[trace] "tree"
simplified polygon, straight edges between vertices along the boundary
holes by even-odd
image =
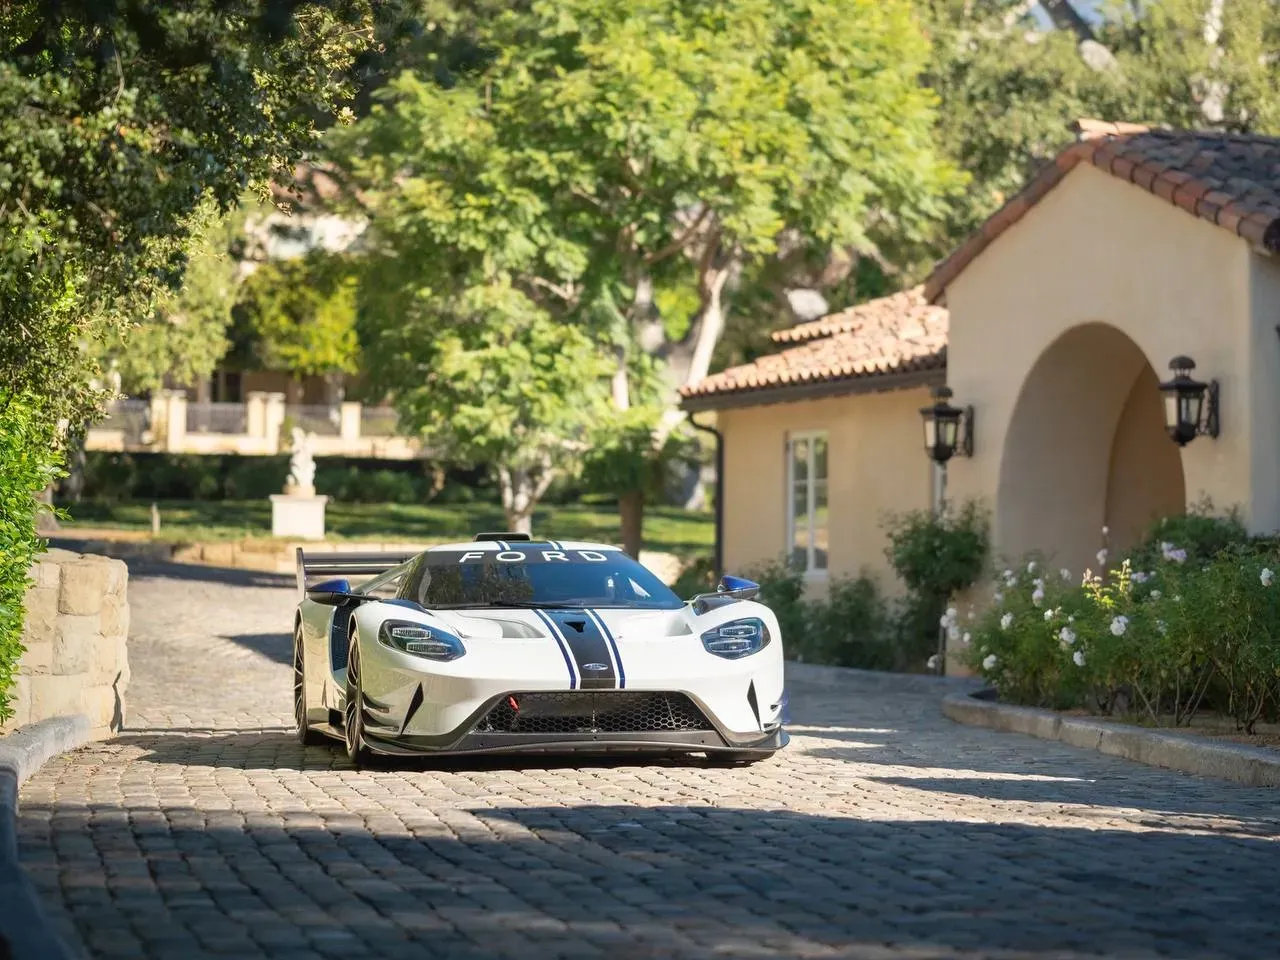
[[[402,259],[400,278],[425,308],[450,288],[440,282],[440,258],[467,257],[509,277],[513,287],[551,315],[589,331],[612,354],[612,400],[620,415],[634,409],[636,354],[656,359],[665,387],[649,423],[650,451],[660,451],[680,418],[675,388],[705,375],[723,326],[726,284],[747,262],[772,254],[789,230],[826,251],[919,240],[956,180],[936,156],[931,143],[932,95],[917,82],[929,50],[906,0],[729,0],[719,5],[676,1],[534,0],[477,27],[478,40],[490,53],[444,83],[421,73],[405,73],[386,85],[370,115],[335,143],[337,156],[372,217],[373,233],[397,237],[386,246]],[[693,317],[662,316],[657,308],[663,290],[683,287],[693,291]],[[623,499],[636,510],[643,499]]]
[[[288,372],[296,378],[304,376],[326,376],[334,387],[343,374],[355,373],[359,366],[359,346],[356,329],[356,281],[341,258],[314,253],[297,259],[268,262],[258,267],[246,280],[236,309],[239,332],[249,342],[258,362],[267,369]]]
[[[1280,22],[1273,0],[1169,0],[1113,6],[1107,19],[1091,23],[1067,0],[1045,5],[1058,29],[1042,31],[1029,20],[1030,4],[1016,0],[920,0],[922,16],[928,25],[934,49],[928,81],[942,99],[938,137],[947,154],[973,177],[973,186],[954,207],[937,250],[938,254],[975,227],[1022,187],[1036,170],[1062,148],[1068,122],[1083,116],[1148,123],[1186,129],[1214,129],[1275,134],[1280,131],[1280,102],[1273,51],[1280,40]]]
[[[102,366],[118,377],[120,390],[132,394],[158,390],[172,384],[185,385],[208,379],[230,346],[228,331],[239,288],[238,265],[232,253],[242,226],[242,216],[219,217],[210,203],[198,212],[181,286],[177,291],[160,291],[151,316],[131,327],[115,331],[106,344]]]
[[[509,531],[531,533],[533,511],[553,481],[560,475],[575,470],[587,446],[588,433],[606,410],[605,375],[607,367],[596,346],[578,327],[557,323],[523,294],[501,279],[460,289],[448,303],[436,301],[441,312],[415,312],[405,316],[371,311],[363,328],[363,343],[380,380],[392,388],[403,425],[421,431],[436,451],[457,461],[491,465],[496,475]]]
[[[176,5],[157,0],[105,3],[94,0],[65,0],[56,4],[20,0],[0,10],[0,187],[0,328],[0,381],[8,391],[41,397],[46,415],[82,421],[100,399],[85,387],[98,350],[85,347],[150,314],[150,301],[160,290],[176,286],[185,267],[185,249],[194,226],[193,215],[207,199],[222,210],[235,204],[247,184],[261,184],[284,171],[314,142],[318,116],[336,111],[350,92],[345,71],[362,43],[369,13],[361,1],[331,7],[274,0],[202,0]]]

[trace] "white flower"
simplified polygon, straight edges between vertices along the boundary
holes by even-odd
[[[1008,630],[1014,621],[1014,615],[1010,612],[1006,612],[1001,618],[1000,625],[1003,630]]]
[[[971,606],[967,609],[966,620],[973,621],[975,618],[975,609]]]
[[[1126,633],[1129,621],[1127,617],[1121,615],[1115,617],[1112,621],[1110,627],[1111,633],[1116,636],[1122,636]]]
[[[957,609],[954,607],[949,607],[946,611],[946,616],[949,620],[954,621],[957,616]]]
[[[1076,641],[1076,633],[1069,627],[1064,626],[1059,633],[1059,639],[1064,646],[1071,646]]]
[[[1086,660],[1085,656],[1082,650],[1077,649],[1074,653],[1072,659],[1076,666],[1081,667],[1085,666]]]
[[[1100,567],[1105,568],[1108,557],[1108,550],[1104,547],[1097,552],[1096,557],[1097,562]]]
[[[937,668],[939,662],[939,658],[937,654],[934,654],[929,657],[926,664],[928,669],[933,670]]]
[[[1045,595],[1043,588],[1037,587],[1033,593],[1031,598],[1034,606],[1038,607],[1041,605],[1044,599]]]
[[[1073,615],[1069,615],[1067,619],[1068,619],[1068,623],[1073,623],[1074,621],[1074,617]]]
[[[1273,571],[1268,568],[1264,568],[1260,574],[1260,579],[1261,583],[1264,587],[1268,587],[1272,585],[1275,575]]]
[[[1164,620],[1156,619],[1156,627],[1159,632],[1163,635],[1167,634],[1168,629],[1167,625]]]
[[[1070,571],[1066,568],[1062,568],[1059,572],[1061,579],[1065,582],[1069,582],[1071,579],[1071,575]]]
[[[971,633],[965,632],[962,638],[962,642],[965,646],[969,646],[971,643]]]
[[[1002,604],[1004,600],[1004,596],[1002,592],[996,591],[993,596],[994,602],[998,605]]]
[[[1178,603],[1182,603],[1182,599],[1181,595],[1175,595],[1173,598],[1174,602]]]
[[[1149,594],[1150,598],[1156,600],[1160,599],[1162,595],[1161,591],[1157,589],[1153,589]]]
[[[958,641],[960,637],[960,630],[956,624],[953,623],[947,626],[947,637],[949,641],[954,642]]]
[[[1036,572],[1037,566],[1036,561],[1030,561],[1027,566],[1027,574],[1032,574]]]
[[[1055,613],[1054,609],[1050,609],[1045,611],[1044,616],[1044,622],[1050,622],[1054,619]]]
[[[998,659],[995,654],[987,655],[982,662],[983,669],[987,671],[992,671],[998,663]]]
[[[1004,582],[1007,587],[1012,587],[1016,585],[1017,581],[1017,577],[1012,570],[1004,570],[1002,577]]]
[[[1141,584],[1146,582],[1150,579],[1150,575],[1148,573],[1141,571],[1136,571],[1132,573],[1131,578],[1132,582],[1136,584]]]
[[[1110,531],[1108,526],[1104,525],[1101,530],[1103,537],[1108,536]]]
[[[1162,555],[1165,560],[1180,563],[1185,562],[1187,555],[1186,550],[1174,547],[1172,543],[1162,541],[1161,546]]]

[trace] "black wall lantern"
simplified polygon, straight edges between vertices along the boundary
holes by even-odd
[[[973,406],[960,408],[951,404],[952,391],[947,386],[937,386],[932,393],[935,400],[933,405],[921,409],[924,431],[926,453],[937,463],[944,464],[955,455],[973,456]]]
[[[1205,383],[1190,376],[1196,365],[1193,359],[1185,356],[1177,356],[1168,364],[1175,375],[1168,381],[1159,385],[1164,398],[1166,429],[1171,439],[1182,448],[1199,434],[1216,438],[1219,434],[1219,411],[1218,406],[1219,386],[1216,380]]]

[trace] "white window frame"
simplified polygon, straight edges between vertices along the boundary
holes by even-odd
[[[795,479],[793,445],[798,440],[809,440],[807,495],[806,511],[811,533],[809,540],[803,573],[808,578],[825,578],[829,575],[830,561],[830,551],[826,568],[815,568],[815,551],[812,534],[815,512],[814,449],[813,443],[814,439],[821,439],[826,443],[828,476],[823,478],[827,483],[828,507],[828,527],[830,522],[830,490],[829,473],[831,462],[831,450],[828,432],[824,430],[808,430],[788,433],[785,447],[786,465],[786,507],[787,513],[785,554],[789,560],[792,556],[795,544],[796,521],[794,487]],[[830,532],[828,528],[828,543],[830,540]]]

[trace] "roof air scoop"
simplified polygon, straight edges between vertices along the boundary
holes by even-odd
[[[475,535],[474,541],[489,541],[526,542],[531,540],[531,536],[525,533],[503,532],[483,532]]]

